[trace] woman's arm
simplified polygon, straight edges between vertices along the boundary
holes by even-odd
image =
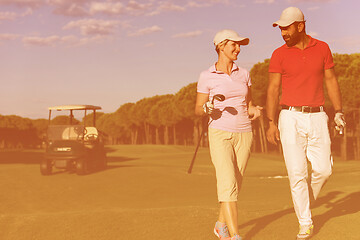
[[[263,107],[253,105],[251,91],[251,87],[248,87],[248,93],[246,99],[248,107],[248,113],[250,117],[250,120],[254,120],[260,116],[261,114],[261,109],[262,111]]]
[[[202,116],[206,114],[204,111],[203,106],[205,103],[209,101],[209,94],[201,93],[197,93],[195,108],[195,114],[199,116]]]

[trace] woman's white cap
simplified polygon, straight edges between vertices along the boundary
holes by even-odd
[[[235,31],[227,29],[225,29],[216,33],[216,34],[213,40],[215,46],[217,46],[217,45],[225,40],[230,40],[236,42],[240,42],[240,45],[248,45],[249,43],[249,38],[240,37]]]
[[[304,22],[304,15],[300,9],[295,7],[289,7],[284,10],[283,11],[281,15],[279,20],[273,23],[273,27],[275,27],[279,25],[281,27],[286,27],[294,23],[295,22]]]

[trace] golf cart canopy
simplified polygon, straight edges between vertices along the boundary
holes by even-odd
[[[62,105],[64,106],[59,106],[49,107],[49,110],[55,110],[59,111],[66,110],[100,110],[101,108],[100,106],[88,105]]]
[[[88,105],[61,105],[63,106],[59,106],[49,107],[49,123],[50,125],[51,115],[52,111],[59,111],[66,110],[70,111],[70,123],[68,124],[72,125],[74,117],[73,115],[73,111],[79,110],[83,110],[84,112],[84,118],[85,120],[86,116],[88,110],[93,111],[93,125],[95,128],[96,114],[96,110],[100,110],[101,108],[100,106]]]

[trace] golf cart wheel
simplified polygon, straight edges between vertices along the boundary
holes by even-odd
[[[51,160],[47,159],[42,159],[41,163],[40,164],[40,170],[41,174],[46,176],[47,175],[51,175],[52,171],[52,169]]]
[[[83,158],[79,159],[76,162],[76,173],[79,175],[85,175],[87,171],[87,167],[85,161],[85,159]]]

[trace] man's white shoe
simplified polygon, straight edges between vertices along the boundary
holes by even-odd
[[[300,225],[300,229],[298,234],[297,235],[297,240],[305,240],[309,239],[312,235],[313,234],[313,230],[314,226],[312,225]]]

